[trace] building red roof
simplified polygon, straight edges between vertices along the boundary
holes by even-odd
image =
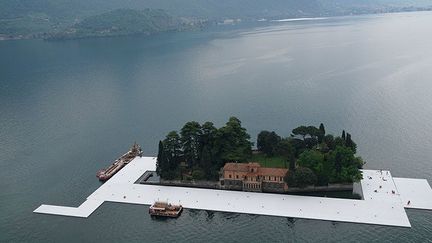
[[[271,168],[261,167],[259,163],[254,162],[250,162],[248,163],[226,163],[224,167],[224,171],[246,172],[248,172],[248,175],[273,176],[282,177],[284,177],[288,171],[288,169],[284,168]],[[256,172],[251,172],[251,168],[257,168]]]
[[[284,177],[288,171],[288,169],[282,168],[270,168],[260,167],[262,168],[258,168],[258,174],[264,176],[271,176]]]
[[[251,167],[253,168],[257,168],[260,167],[260,164],[255,162],[251,162],[249,163],[226,163],[224,167],[224,171],[228,171],[245,172],[249,172]]]

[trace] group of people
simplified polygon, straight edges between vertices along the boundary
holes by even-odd
[[[411,203],[410,199],[409,201],[408,199],[407,205],[409,206]],[[392,194],[396,194],[395,190],[392,190]],[[383,181],[387,181],[383,176],[382,179]],[[383,172],[381,169],[380,172],[381,176],[383,173]],[[387,170],[386,173],[387,177],[389,174],[389,173]],[[381,189],[382,187],[380,184],[379,188]],[[374,192],[379,192],[376,190],[374,190]],[[369,179],[372,179],[372,177],[369,177]]]

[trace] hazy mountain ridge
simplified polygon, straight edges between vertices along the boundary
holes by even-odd
[[[187,19],[170,16],[166,11],[159,9],[131,10],[133,9],[118,9],[109,12],[84,18],[82,21],[63,31],[55,33],[45,37],[47,39],[70,39],[94,37],[102,37],[128,35],[143,34],[148,35],[160,32],[188,30],[200,27],[201,22]]]
[[[409,0],[405,1],[399,0],[315,0],[243,0],[121,0],[26,0],[1,0],[0,5],[0,38],[24,38],[39,37],[49,34],[62,32],[82,21],[87,17],[101,14],[118,9],[132,9],[136,10],[153,9],[162,9],[172,16],[180,17],[191,17],[219,21],[225,18],[239,18],[244,19],[305,17],[328,16],[386,12],[401,11],[405,7],[417,8],[432,5],[430,0]]]

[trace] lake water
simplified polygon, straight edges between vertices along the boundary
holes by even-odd
[[[394,176],[432,179],[432,12],[322,19],[318,20],[263,24],[254,27],[222,28],[190,33],[173,33],[150,37],[130,37],[49,42],[39,40],[1,41],[0,47],[0,242],[16,241],[39,242],[132,242],[205,242],[293,242],[310,241],[333,242],[375,241],[428,242],[432,234],[432,212],[407,210],[412,229],[320,221],[188,210],[177,220],[152,220],[147,213],[147,206],[106,203],[87,219],[32,214],[33,210],[43,203],[59,205],[77,206],[100,185],[94,174],[124,152],[135,140],[142,145],[145,155],[156,155],[158,142],[171,130],[179,129],[187,120],[214,121],[217,126],[223,125],[230,116],[237,116],[254,139],[260,130],[269,129],[287,137],[297,125],[325,123],[328,132],[339,134],[343,128],[351,133],[359,148],[359,153],[367,162],[366,168],[391,170]]]

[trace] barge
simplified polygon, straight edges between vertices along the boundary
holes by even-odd
[[[134,158],[138,156],[142,157],[143,153],[143,152],[140,146],[136,143],[134,143],[134,144],[130,150],[119,158],[112,164],[107,168],[101,170],[97,172],[96,177],[101,181],[106,181],[119,171],[127,164],[134,159]]]
[[[160,217],[168,217],[175,218],[179,217],[183,209],[182,205],[174,205],[164,202],[155,202],[149,209],[149,213],[151,216]]]

